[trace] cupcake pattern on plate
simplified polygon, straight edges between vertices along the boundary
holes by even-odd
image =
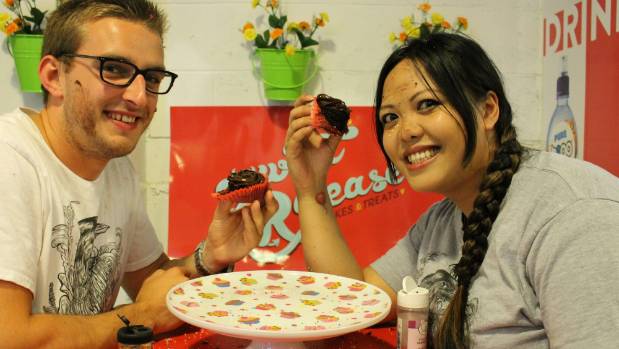
[[[239,334],[247,338],[248,334],[264,332],[264,336],[276,336],[275,332],[283,336],[298,334],[302,337],[308,337],[308,332],[319,334],[324,331],[351,331],[365,327],[375,323],[386,316],[391,306],[391,301],[384,292],[373,286],[359,281],[333,275],[298,271],[278,271],[259,270],[227,273],[209,276],[187,281],[175,287],[168,293],[167,300],[169,308],[185,321],[221,333],[234,335]]]

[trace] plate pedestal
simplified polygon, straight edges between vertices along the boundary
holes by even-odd
[[[273,342],[253,340],[249,346],[245,349],[306,349],[305,345],[301,342]]]

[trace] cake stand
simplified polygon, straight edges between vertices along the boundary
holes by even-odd
[[[175,286],[168,292],[166,300],[170,312],[187,323],[224,335],[252,340],[249,349],[304,349],[303,341],[317,340],[345,334],[373,325],[386,317],[391,307],[391,300],[385,292],[370,284],[356,280],[333,275],[299,271],[277,270],[257,270],[211,275],[186,281]]]

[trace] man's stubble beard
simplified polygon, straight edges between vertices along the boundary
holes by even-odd
[[[89,102],[88,98],[83,88],[77,80],[76,85],[72,97],[65,100],[64,116],[68,142],[84,154],[90,157],[109,160],[127,155],[133,151],[137,144],[114,144],[110,140],[106,140],[103,134],[97,132],[97,125],[99,120],[99,125],[108,121],[106,116],[101,111],[95,110],[94,103]]]

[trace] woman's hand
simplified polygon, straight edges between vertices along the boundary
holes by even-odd
[[[295,102],[289,118],[289,125],[286,136],[285,149],[289,172],[299,197],[309,196],[313,197],[318,193],[323,191],[325,187],[327,174],[341,137],[332,135],[327,139],[315,139],[320,136],[312,126],[311,114],[313,97],[305,95],[298,98]]]

